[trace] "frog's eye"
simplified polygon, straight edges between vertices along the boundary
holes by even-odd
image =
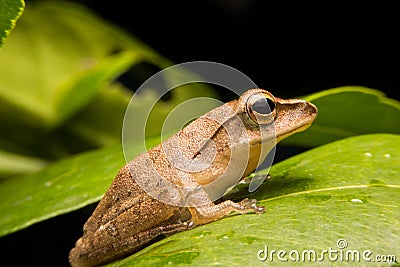
[[[260,124],[268,124],[274,121],[276,113],[275,106],[275,99],[271,96],[267,94],[261,93],[252,94],[248,99],[246,103],[246,110],[248,115],[255,123]]]

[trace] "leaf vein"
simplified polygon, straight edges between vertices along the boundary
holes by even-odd
[[[274,197],[262,200],[261,202],[266,202],[288,197],[295,196],[312,193],[329,191],[334,190],[353,189],[362,188],[377,187],[375,186],[394,188],[399,188],[400,190],[400,185],[384,184],[386,185],[380,184],[375,184],[377,185],[371,184],[367,184],[369,185],[354,185],[340,186],[334,187],[322,188],[310,190],[301,191],[288,194]]]

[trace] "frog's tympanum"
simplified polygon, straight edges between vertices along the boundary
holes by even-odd
[[[102,264],[133,253],[158,236],[185,230],[217,220],[234,211],[243,214],[250,212],[263,213],[265,207],[256,205],[256,199],[245,199],[237,203],[230,200],[216,202],[233,186],[256,169],[276,143],[294,133],[305,130],[316,118],[317,108],[307,101],[295,99],[286,100],[275,97],[267,91],[260,89],[253,89],[246,92],[237,100],[232,101],[214,109],[193,121],[172,137],[126,164],[119,172],[95,210],[83,227],[83,236],[76,242],[76,246],[70,252],[69,259],[72,266],[92,266]]]

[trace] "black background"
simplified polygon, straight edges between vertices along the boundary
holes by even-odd
[[[364,3],[358,6],[323,4],[308,6],[281,1],[281,6],[273,6],[270,1],[240,0],[152,1],[109,1],[81,0],[80,2],[105,19],[127,30],[164,56],[176,63],[200,60],[214,61],[229,65],[243,72],[261,87],[270,90],[274,95],[282,97],[292,97],[343,85],[360,85],[382,90],[390,97],[399,99],[400,78],[398,74],[399,44],[399,19],[395,7]],[[81,233],[83,224],[90,214],[95,205],[87,208],[51,219],[0,239],[0,248],[4,259],[11,259],[14,264],[35,264],[54,266],[67,265],[68,252]]]
[[[359,6],[323,4],[311,6],[282,2],[280,6],[270,4],[271,1],[241,0],[150,1],[134,1],[130,7],[125,1],[102,2],[92,1],[80,1],[101,16],[127,30],[164,56],[176,63],[200,60],[205,60],[223,63],[240,70],[252,79],[258,86],[270,90],[275,95],[283,97],[291,97],[343,85],[362,85],[382,90],[391,97],[399,99],[400,78],[397,72],[399,55],[399,16],[395,13],[396,7],[364,3]]]

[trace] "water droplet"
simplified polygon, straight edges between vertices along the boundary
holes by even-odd
[[[217,240],[228,239],[236,234],[235,233],[234,231],[230,231],[226,233],[224,233],[224,234],[217,237]]]
[[[363,203],[363,201],[359,199],[351,199],[351,202],[356,203]]]
[[[213,232],[209,231],[202,231],[198,233],[193,235],[195,237],[203,237],[211,234]]]
[[[392,156],[389,154],[384,154],[385,159],[386,158],[390,158]]]
[[[364,154],[368,157],[371,157],[372,155],[372,154],[368,152]]]
[[[47,183],[46,181],[44,185],[47,187],[51,186],[53,184],[49,181],[47,181]]]

